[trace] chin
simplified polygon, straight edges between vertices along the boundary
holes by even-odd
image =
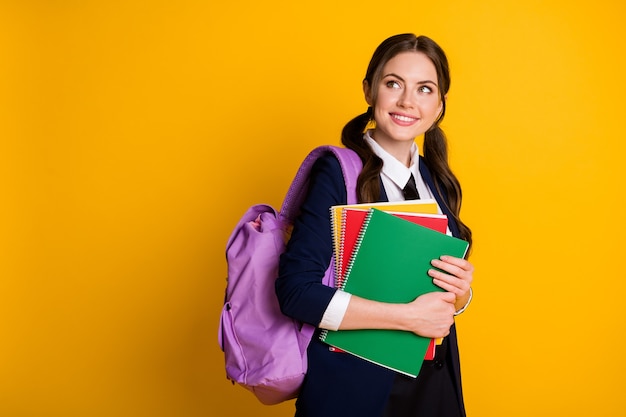
[[[400,142],[413,142],[419,135],[420,134],[413,136],[395,137],[394,140]]]

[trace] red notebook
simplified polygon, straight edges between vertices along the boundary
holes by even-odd
[[[368,211],[363,209],[349,208],[343,208],[340,242],[340,250],[337,259],[339,266],[339,273],[336,279],[336,287],[342,288],[343,281],[355,246],[357,242],[363,224],[367,215]],[[446,215],[400,212],[389,212],[393,215],[442,233],[446,233],[448,221]],[[429,360],[434,359],[435,349],[437,342],[434,338],[430,343],[424,359]]]

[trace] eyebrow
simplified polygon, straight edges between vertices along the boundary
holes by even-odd
[[[399,79],[404,82],[405,80],[400,76],[394,73],[390,73],[383,76],[383,79],[390,76],[395,77]],[[437,83],[433,81],[429,80],[424,80],[422,81],[418,81],[417,84],[432,84],[437,87]]]

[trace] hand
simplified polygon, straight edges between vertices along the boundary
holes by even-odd
[[[430,269],[428,273],[433,279],[434,284],[449,292],[455,294],[456,298],[455,304],[457,309],[462,308],[467,302],[469,298],[471,284],[473,280],[473,274],[474,268],[472,264],[464,259],[448,256],[443,256],[439,259],[435,259],[430,263],[441,271]]]
[[[455,295],[449,292],[432,292],[423,295],[417,298],[412,302],[406,305],[409,309],[409,314],[405,317],[408,321],[408,329],[413,332],[421,336],[431,338],[441,338],[447,336],[454,321],[455,305]]]

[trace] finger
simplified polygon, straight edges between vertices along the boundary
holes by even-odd
[[[445,281],[437,279],[433,279],[433,283],[444,290],[447,291],[447,294],[453,294],[456,299],[456,297],[460,297],[466,292],[463,288],[453,285]]]
[[[443,261],[436,259],[435,259],[431,261],[431,265],[441,270],[446,272],[451,275],[457,276],[458,277],[465,272],[462,268],[453,264]]]
[[[444,255],[440,257],[441,261],[454,265],[468,272],[473,272],[474,268],[472,264],[468,261],[462,258],[453,257],[453,256]]]
[[[431,264],[435,267],[455,277],[466,281],[471,284],[473,279],[472,275],[472,271],[473,267],[468,263],[470,270],[466,270],[461,267],[436,259],[431,261]],[[439,278],[444,279],[443,276],[439,276]]]
[[[452,274],[447,273],[441,271],[437,269],[431,268],[427,272],[430,277],[446,282],[451,285],[460,285],[460,281],[463,281],[463,279]]]
[[[467,275],[467,272],[460,267],[440,260],[435,259],[431,261],[431,265],[448,274],[462,279]]]
[[[443,289],[447,291],[454,292],[457,296],[461,296],[466,293],[471,285],[471,279],[463,279],[438,271],[434,269],[430,269],[427,274],[433,278],[433,283]]]
[[[441,294],[443,301],[450,303],[454,303],[456,300],[456,296],[454,293],[450,292],[443,292],[445,293],[441,293]]]

